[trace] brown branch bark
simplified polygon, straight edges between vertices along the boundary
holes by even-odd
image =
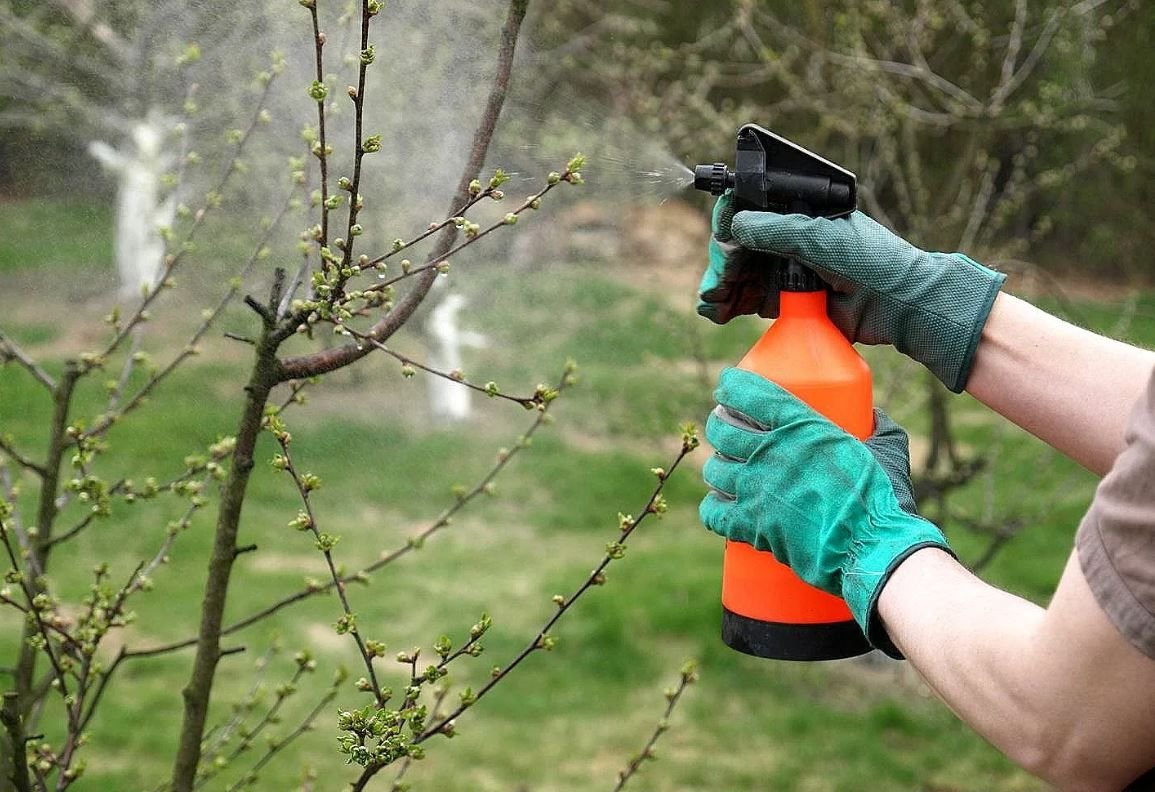
[[[499,44],[498,67],[480,123],[475,133],[469,158],[450,206],[450,213],[470,199],[469,185],[482,168],[503,106],[511,76],[517,41],[529,0],[511,0]],[[362,343],[354,343],[285,360],[282,365],[282,380],[303,379],[343,368],[370,353],[375,347]],[[437,276],[436,269],[430,269],[415,278],[413,286],[391,310],[366,333],[376,341],[385,341],[405,323],[426,297]],[[457,234],[456,226],[450,224],[443,229],[428,259],[428,263],[440,262],[452,247]],[[295,331],[294,327],[288,329],[289,334]]]
[[[201,745],[217,664],[222,655],[220,644],[223,617],[232,568],[235,561],[240,518],[250,476],[254,463],[253,454],[261,429],[263,414],[270,391],[280,379],[276,355],[277,343],[272,337],[270,325],[266,324],[257,347],[257,355],[249,384],[228,479],[223,487],[213,548],[206,579],[196,655],[189,681],[183,692],[184,710],[180,739],[171,784],[174,792],[192,792],[201,753]],[[277,294],[270,303],[275,310]]]
[[[32,585],[39,594],[41,587],[39,579],[43,572],[50,550],[53,526],[58,512],[57,501],[61,464],[66,450],[70,443],[67,432],[73,392],[82,370],[73,362],[69,362],[53,394],[54,406],[48,452],[44,466],[45,474],[42,478],[37,519],[37,534],[28,559],[28,570],[33,578]],[[20,652],[15,675],[15,688],[19,701],[20,717],[27,718],[34,702],[31,692],[38,651],[27,642],[37,629],[35,624],[26,622],[20,646]]]
[[[10,777],[2,780],[11,782],[15,792],[32,792],[33,788],[28,771],[28,766],[25,756],[27,739],[24,733],[23,720],[19,712],[20,706],[16,692],[5,692],[3,696],[3,706],[0,712],[0,718],[8,737],[8,742],[11,747],[11,764],[9,768]]]

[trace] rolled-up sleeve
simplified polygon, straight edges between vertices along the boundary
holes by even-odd
[[[1154,372],[1145,393],[1132,411],[1125,437],[1125,447],[1097,488],[1094,500],[1081,523],[1076,538],[1077,551],[1083,573],[1096,599],[1114,625],[1131,644],[1150,658],[1155,659],[1155,376]]]

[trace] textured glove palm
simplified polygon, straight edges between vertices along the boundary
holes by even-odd
[[[877,409],[875,432],[864,443],[847,434],[780,387],[749,371],[726,369],[715,394],[718,406],[707,421],[706,436],[717,452],[705,465],[704,475],[710,491],[699,506],[704,525],[728,539],[748,543],[761,550],[769,550],[806,582],[845,600],[871,644],[893,656],[900,656],[875,616],[877,598],[893,571],[912,553],[927,546],[951,550],[936,527],[916,514],[909,476],[908,440],[904,431]]]
[[[795,258],[816,271],[832,288],[829,304],[830,317],[849,340],[869,344],[890,344],[927,367],[952,391],[961,392],[965,387],[981,333],[1005,276],[981,265],[962,254],[929,252],[916,248],[860,212],[836,220],[750,211],[734,212],[731,195],[722,195],[714,209],[708,268],[700,284],[698,313],[722,324],[741,314],[758,314],[773,318],[777,313],[776,259]]]

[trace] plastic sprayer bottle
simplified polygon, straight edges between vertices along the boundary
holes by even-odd
[[[776,320],[738,365],[780,385],[852,435],[864,440],[873,430],[872,383],[868,366],[827,316],[827,288],[814,273],[794,260],[766,259],[767,272],[777,268],[780,293]],[[727,541],[725,549],[722,591],[723,614],[722,639],[734,649],[760,657],[789,660],[829,660],[861,655],[871,648],[843,600],[808,585],[768,552],[756,550],[748,544]],[[837,219],[855,209],[856,185],[854,174],[752,123],[739,130],[734,171],[721,164],[698,166],[694,186],[717,195],[731,188],[736,210],[795,212]]]
[[[824,660],[855,656],[871,649],[843,600],[806,584],[770,554],[743,543],[726,542],[722,590],[723,614],[722,639],[731,647],[756,656],[789,660]],[[872,382],[869,367],[827,316],[825,287],[812,272],[794,263],[781,268],[779,317],[737,365],[773,381],[854,436],[864,440],[873,429]]]

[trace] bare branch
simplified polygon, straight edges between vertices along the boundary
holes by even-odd
[[[1006,53],[1002,63],[999,86],[1004,86],[1009,83],[1014,74],[1016,62],[1022,45],[1023,34],[1027,13],[1027,0],[1015,0],[1015,15],[1009,35]]]
[[[47,475],[47,471],[45,467],[35,462],[21,454],[13,445],[8,437],[4,435],[0,435],[0,450],[17,464],[43,478]]]
[[[532,438],[548,421],[551,402],[546,402],[532,424],[511,448],[500,451],[493,467],[470,489],[457,494],[454,503],[444,509],[429,525],[410,537],[400,546],[389,551],[382,551],[378,559],[358,571],[341,577],[342,583],[367,580],[368,576],[422,547],[429,538],[450,526],[457,514],[479,497],[491,491],[493,482],[515,457],[528,447]],[[334,582],[312,585],[285,597],[233,623],[222,630],[222,636],[233,634],[253,625],[296,603],[334,589]],[[192,646],[196,643],[195,637],[155,647],[125,652],[126,659],[142,658],[165,654]],[[560,393],[572,383],[572,368],[567,368],[556,389]]]
[[[64,11],[71,17],[80,29],[102,44],[121,62],[127,64],[131,57],[131,45],[109,25],[97,18],[97,12],[92,0],[50,0],[52,4]]]
[[[612,792],[620,792],[628,782],[638,771],[644,762],[655,758],[654,748],[661,735],[669,729],[669,720],[687,687],[697,681],[698,677],[695,665],[691,660],[683,665],[678,686],[666,691],[667,706],[662,716],[641,752],[631,759],[626,768],[619,772],[617,782]]]
[[[117,409],[111,409],[94,422],[91,428],[85,431],[83,437],[89,438],[101,435],[123,417],[143,404],[149,395],[183,363],[200,352],[199,344],[240,292],[246,279],[257,263],[269,255],[268,243],[291,206],[293,193],[291,189],[284,203],[275,217],[264,226],[263,233],[250,256],[230,284],[229,288],[215,307],[208,312],[179,353],[162,369],[150,377],[123,406]]]
[[[658,482],[638,517],[622,516],[620,521],[621,535],[608,545],[607,553],[578,589],[568,597],[557,599],[558,610],[543,626],[536,635],[515,657],[509,664],[503,667],[479,690],[472,702],[459,705],[456,709],[425,730],[414,742],[418,744],[439,733],[467,709],[483,697],[497,685],[530,655],[536,651],[547,649],[551,646],[549,632],[582,595],[593,587],[603,585],[605,581],[605,570],[615,560],[622,557],[626,543],[640,524],[653,514],[661,514],[665,507],[662,493],[667,481],[687,455],[697,447],[698,441],[696,434],[689,430],[684,437],[681,449],[668,468],[657,471]]]
[[[1032,49],[1019,68],[1010,78],[1000,84],[993,93],[989,102],[989,115],[995,115],[1000,113],[1006,101],[1028,78],[1041,60],[1058,30],[1063,14],[1059,11],[1053,11],[1049,16]]]
[[[45,371],[4,332],[0,330],[0,366],[10,361],[15,361],[24,368],[42,385],[51,392],[55,390],[56,384],[52,377],[48,375]]]

